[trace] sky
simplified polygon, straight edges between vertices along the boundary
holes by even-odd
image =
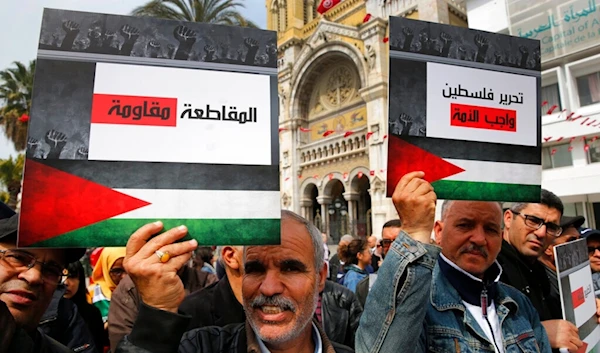
[[[147,0],[24,0],[18,1],[2,0],[0,4],[0,21],[5,29],[11,29],[3,32],[1,41],[2,47],[0,51],[0,71],[10,67],[14,61],[27,62],[36,58],[43,7],[71,10],[125,15],[130,13],[132,9],[147,2]],[[243,14],[262,28],[266,28],[266,12],[264,0],[239,0],[245,4],[245,9],[239,9]],[[12,155],[17,155],[11,144],[5,137],[3,131],[0,131],[0,159],[5,159]]]

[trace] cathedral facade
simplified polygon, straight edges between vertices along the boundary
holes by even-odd
[[[329,236],[331,244],[337,243],[342,234],[358,236],[380,235],[382,224],[397,216],[390,198],[386,198],[388,107],[388,19],[390,15],[450,24],[467,27],[466,12],[462,1],[440,0],[345,0],[336,4],[323,14],[318,13],[319,0],[266,0],[268,29],[278,31],[279,124],[281,193],[282,208],[294,211],[308,219]]]

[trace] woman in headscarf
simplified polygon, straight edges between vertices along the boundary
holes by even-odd
[[[125,247],[114,248],[106,247],[101,253],[92,273],[93,284],[88,287],[88,301],[99,309],[106,328],[111,297],[118,284],[126,273],[123,267],[123,260],[125,256]]]

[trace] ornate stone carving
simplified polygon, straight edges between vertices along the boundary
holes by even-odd
[[[370,70],[372,70],[375,68],[376,60],[376,55],[377,55],[375,51],[371,45],[367,44],[365,47],[365,58],[368,64]]]
[[[359,87],[359,80],[354,69],[348,64],[341,64],[343,65],[332,66],[330,71],[314,84],[316,88],[313,93],[309,110],[310,114],[317,114],[323,111],[328,110],[338,109],[353,100],[357,95]]]

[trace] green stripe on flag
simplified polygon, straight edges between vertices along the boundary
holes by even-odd
[[[456,195],[455,200],[472,200],[493,201],[516,202],[539,202],[541,193],[541,185],[514,184],[500,183],[478,182],[441,180],[431,183],[437,195],[444,194],[449,194]]]
[[[162,219],[165,230],[184,224],[188,227],[188,234],[183,240],[196,239],[200,245],[276,245],[280,243],[280,219]],[[32,245],[32,247],[84,247],[113,246],[125,246],[130,235],[143,225],[157,220],[155,219],[109,219]]]

